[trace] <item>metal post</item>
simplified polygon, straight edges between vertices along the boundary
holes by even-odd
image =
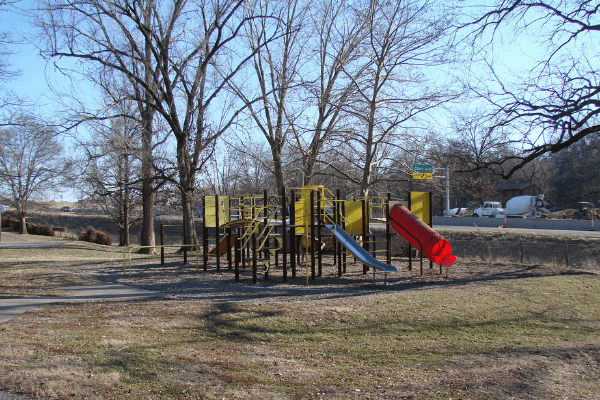
[[[432,229],[433,227],[433,203],[432,192],[429,192],[428,198],[429,206],[429,211],[428,215],[429,221],[429,225]],[[430,265],[430,269],[434,268],[433,267],[433,261],[429,260]],[[441,275],[442,271],[442,267],[440,266],[439,274],[440,273]]]
[[[5,207],[2,205],[0,205],[0,243],[2,240],[2,213],[6,211]]]
[[[345,247],[343,247],[340,243],[340,251],[341,255],[342,269],[343,273],[347,273],[347,252]],[[341,220],[341,225],[344,230],[346,230],[345,215],[346,217],[345,202],[346,201],[342,201],[341,204],[341,216],[342,222]]]
[[[219,200],[219,196],[215,194],[215,214],[216,222],[215,226],[216,238],[215,248],[216,264],[216,271],[220,273],[220,256],[219,252],[220,232],[220,225]]]
[[[290,261],[292,273],[292,278],[296,278],[296,253],[297,249],[296,242],[296,230],[295,207],[295,193],[292,189],[290,199],[290,236],[289,240],[290,246]]]
[[[311,280],[315,280],[316,278],[315,258],[316,238],[316,229],[314,217],[315,217],[314,206],[315,198],[313,189],[310,192],[310,226],[311,232],[310,230],[311,239],[310,237],[311,245]]]
[[[263,222],[264,227],[262,232],[268,232],[267,226],[269,222],[268,219],[269,218],[268,211],[269,213],[268,206],[268,193],[266,188],[263,193],[263,217],[264,215]],[[261,238],[261,243],[266,243],[266,248],[271,246],[269,237]],[[263,249],[262,257],[270,259],[270,251]],[[264,279],[268,281],[268,269],[264,274]],[[272,260],[268,261],[272,263]]]
[[[317,250],[318,254],[318,261],[317,259],[318,267],[318,276],[322,278],[322,238],[321,234],[323,217],[322,213],[323,211],[321,205],[322,203],[321,192],[319,189],[317,192],[317,240],[319,246]]]
[[[362,207],[362,220],[363,248],[369,253],[369,244],[367,234],[368,236],[368,212],[367,207],[368,207],[366,199],[363,199],[361,203]],[[366,264],[363,264],[363,274],[366,274],[369,268]]]
[[[252,232],[252,268],[253,280],[253,284],[257,284],[257,241],[256,234]]]
[[[390,266],[391,264],[391,225],[389,222],[390,208],[391,194],[389,193],[388,192],[386,201],[385,210],[386,216],[385,214],[386,222],[386,246],[387,262]]]
[[[287,207],[285,195],[285,188],[283,186],[281,196],[281,201],[282,231],[282,258],[283,278],[283,282],[287,282],[287,232],[286,220],[287,214]]]
[[[341,244],[336,240],[331,239],[334,241],[332,242],[334,251],[334,265],[337,259],[338,274],[338,278],[342,276],[342,271],[341,248]],[[341,226],[341,210],[342,212],[341,203],[341,193],[340,189],[337,189],[336,194],[335,211],[335,215],[334,220],[337,224]]]
[[[208,257],[208,228],[206,222],[206,198],[204,195],[202,198],[203,221],[203,267],[204,271],[207,271]]]
[[[449,211],[450,209],[450,200],[449,193],[450,189],[449,176],[449,168],[447,165],[446,170],[446,215],[448,215],[449,217],[450,213]]]
[[[185,215],[183,217],[183,247],[184,261],[184,265],[188,264],[187,263],[187,225],[187,219]]]
[[[232,268],[232,228],[226,228],[227,242],[227,253],[228,269],[231,270]]]
[[[243,256],[241,253],[239,246],[241,238],[240,232],[240,228],[237,228],[237,234],[235,238],[234,239],[234,255],[235,263],[234,261],[235,275],[235,281],[239,281],[239,268],[240,258],[241,260]]]
[[[408,270],[411,271],[412,271],[412,246],[409,240],[408,243]],[[408,210],[412,211],[411,191],[409,191],[408,194]]]
[[[164,265],[165,263],[165,249],[164,251],[165,240],[164,225],[162,222],[160,226],[161,238],[161,265]]]

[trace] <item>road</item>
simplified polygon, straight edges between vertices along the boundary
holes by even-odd
[[[512,230],[520,232],[546,233],[561,234],[577,234],[594,237],[600,237],[600,221],[580,220],[560,220],[562,219],[550,220],[511,218],[504,219],[488,218],[466,217],[433,217],[433,228],[440,228],[469,230],[497,230],[501,227],[506,230]]]

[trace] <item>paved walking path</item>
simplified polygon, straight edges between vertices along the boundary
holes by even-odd
[[[10,320],[38,306],[53,303],[81,301],[114,300],[146,298],[159,297],[165,296],[165,294],[136,288],[135,287],[111,283],[100,283],[98,284],[62,287],[58,289],[71,293],[69,296],[53,297],[49,296],[29,297],[17,297],[0,299],[0,323]]]

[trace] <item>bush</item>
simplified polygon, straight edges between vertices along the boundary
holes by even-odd
[[[86,229],[79,232],[78,237],[79,240],[104,245],[112,245],[113,241],[111,237],[105,231],[97,230],[90,226]]]
[[[48,225],[41,225],[31,224],[27,223],[27,230],[29,234],[48,236],[54,236],[54,231],[52,226]]]
[[[10,215],[8,214],[2,216],[2,218],[1,222],[2,228],[9,228],[7,229],[18,230],[14,227],[19,225],[18,221]]]
[[[26,223],[27,229],[27,233],[32,235],[55,236],[55,231],[62,232],[66,232],[66,228],[60,227],[58,228],[51,225],[41,225],[30,223]],[[20,232],[21,226],[20,222],[11,215],[7,214],[2,216],[2,227],[5,228]]]

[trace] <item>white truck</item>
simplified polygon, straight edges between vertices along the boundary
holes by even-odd
[[[543,200],[543,195],[537,196],[518,196],[510,199],[507,203],[503,213],[496,214],[496,218],[503,218],[507,217],[518,218],[540,218],[543,214],[552,215],[550,211],[545,208],[545,204]]]
[[[500,213],[504,213],[504,209],[501,206],[501,202],[491,201],[485,201],[482,206],[478,208],[473,211],[472,217],[494,217]]]

